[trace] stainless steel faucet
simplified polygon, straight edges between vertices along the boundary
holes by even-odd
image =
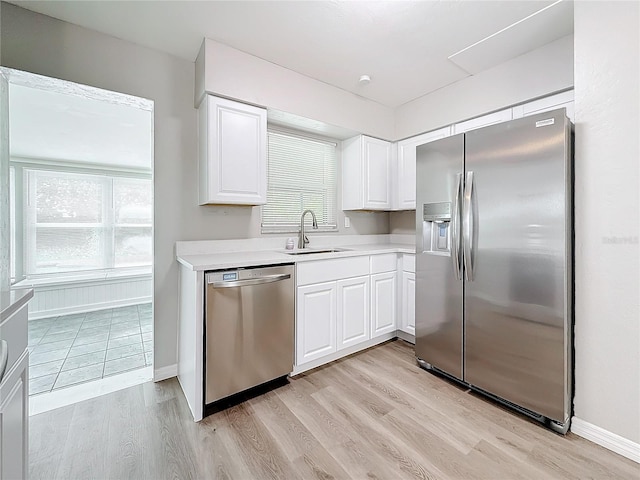
[[[318,229],[317,221],[315,213],[312,210],[308,209],[303,211],[301,216],[300,225],[299,239],[298,244],[298,248],[301,249],[305,248],[305,245],[309,243],[309,239],[305,236],[304,222],[304,218],[306,213],[311,213],[313,222],[312,225],[314,229]]]

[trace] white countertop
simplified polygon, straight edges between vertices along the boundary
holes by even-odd
[[[298,255],[289,255],[285,249],[273,250],[254,250],[223,252],[207,254],[177,255],[177,261],[194,271],[201,271],[240,267],[278,264],[295,263],[333,258],[344,258],[357,256],[390,253],[398,253],[415,254],[415,245],[395,243],[383,243],[381,244],[364,244],[329,246],[315,245],[304,250],[315,250],[336,248],[343,251],[328,253],[317,253]],[[297,248],[289,252],[297,252]]]
[[[0,292],[0,323],[3,322],[30,300],[34,294],[33,289],[28,289],[16,289],[8,291],[4,291]]]

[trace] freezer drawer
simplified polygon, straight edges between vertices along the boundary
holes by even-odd
[[[262,268],[240,269],[211,272],[206,274],[205,318],[205,405],[289,374],[293,370],[294,350],[294,301],[295,285],[293,264]]]

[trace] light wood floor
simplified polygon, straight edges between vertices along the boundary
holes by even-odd
[[[32,417],[30,433],[30,479],[165,479],[213,478],[228,479],[347,479],[396,479],[405,478],[480,479],[615,478],[640,479],[640,465],[574,435],[559,436],[480,397],[416,367],[411,344],[395,340],[292,379],[289,385],[194,423],[176,380],[145,384]]]

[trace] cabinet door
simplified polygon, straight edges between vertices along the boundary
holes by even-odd
[[[500,111],[472,119],[453,125],[453,133],[454,135],[479,128],[507,121],[512,119],[512,109],[511,108]]]
[[[325,283],[309,285],[297,288],[297,317],[296,364],[299,365],[324,356],[336,351],[336,295],[337,289],[336,282]]]
[[[369,295],[369,276],[364,277],[359,277],[337,281],[337,349],[339,350],[365,341],[370,338]]]
[[[200,173],[200,204],[235,204],[256,205],[266,203],[267,161],[266,110],[237,102],[207,95],[200,108],[199,117]]]
[[[394,209],[399,210],[410,210],[416,208],[416,150],[417,146],[449,136],[451,131],[451,127],[447,127],[406,139],[398,142],[396,193],[395,196]]]
[[[371,275],[371,338],[387,333],[392,332],[396,330],[396,294],[397,290],[396,279],[397,275],[395,271]]]
[[[363,136],[362,143],[362,149],[364,169],[364,208],[375,210],[391,210],[391,143],[389,142],[369,137]]]
[[[25,352],[18,362],[5,377],[0,385],[0,480],[27,479],[28,467],[28,354]]]
[[[414,272],[402,272],[402,330],[410,334],[415,335],[415,273]]]
[[[513,118],[520,118],[522,117],[553,110],[564,107],[568,117],[572,122],[575,122],[574,91],[570,90],[559,94],[553,95],[513,107]]]

